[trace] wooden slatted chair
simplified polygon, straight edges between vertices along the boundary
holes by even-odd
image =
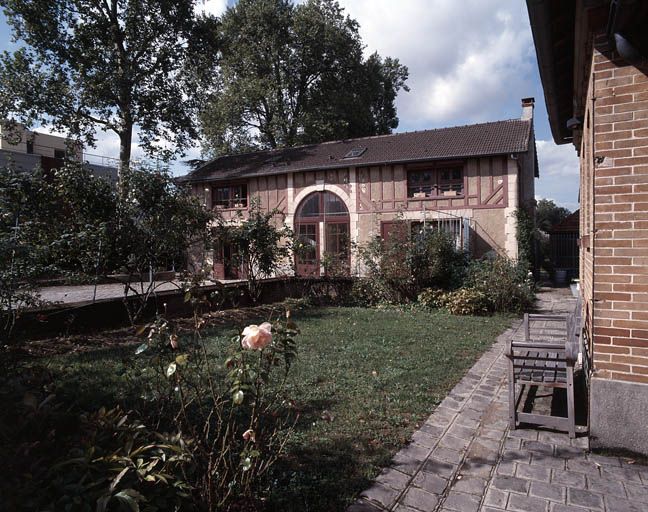
[[[524,337],[522,341],[514,339],[509,341],[506,354],[509,360],[508,380],[509,384],[509,420],[511,429],[517,429],[518,423],[526,423],[544,426],[568,432],[570,438],[574,438],[577,431],[583,431],[583,427],[577,427],[575,423],[574,382],[574,372],[580,350],[581,308],[579,303],[571,315],[524,314],[523,333]],[[565,388],[567,396],[567,417],[561,417],[523,412],[518,412],[518,404],[526,386],[542,386],[550,388]]]

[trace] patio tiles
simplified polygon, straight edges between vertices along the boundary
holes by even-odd
[[[503,353],[506,342],[519,328],[519,323],[502,335],[463,378],[412,437],[412,442],[394,456],[392,466],[383,470],[371,487],[346,512],[485,512],[508,511],[529,512],[648,511],[648,467],[629,463],[623,458],[590,454],[587,436],[570,440],[567,434],[534,428],[510,430],[508,426],[508,401],[506,375],[507,362]],[[574,304],[562,291],[550,291],[539,294],[541,310],[545,312],[567,312]],[[533,408],[545,412],[550,403],[541,389]]]

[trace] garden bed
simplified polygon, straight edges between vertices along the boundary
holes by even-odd
[[[511,321],[508,316],[476,317],[454,317],[442,311],[326,307],[296,311],[294,317],[302,332],[298,339],[298,357],[290,374],[287,391],[296,401],[300,417],[285,454],[273,468],[272,484],[264,509],[274,511],[342,511],[370,482],[398,449],[406,443],[414,431]],[[134,348],[123,331],[112,333],[123,342],[78,353],[31,359],[26,366],[33,370],[47,369],[51,392],[70,409],[92,410],[121,404],[127,409],[139,401],[132,395],[144,373],[137,370]],[[216,361],[222,361],[232,336],[240,327],[230,325],[213,325],[208,332],[208,349]],[[234,325],[248,323],[254,310],[233,319]],[[262,310],[256,322],[265,320],[270,311]],[[4,470],[12,471],[11,462]]]

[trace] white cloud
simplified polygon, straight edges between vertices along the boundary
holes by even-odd
[[[531,34],[524,2],[517,0],[410,0],[396,4],[391,0],[342,0],[341,4],[351,16],[360,22],[360,35],[367,46],[366,53],[377,51],[382,55],[396,57],[410,69],[410,93],[401,92],[397,101],[399,116],[407,129],[419,129],[519,116],[519,99],[531,95],[533,90],[532,73],[535,65]]]
[[[547,176],[561,178],[559,177],[570,178],[579,177],[579,163],[578,156],[572,144],[556,145],[553,141],[547,140],[538,140],[536,143],[537,147],[539,164],[542,173]]]
[[[552,140],[538,140],[536,144],[537,148],[540,173],[540,179],[536,184],[536,199],[544,198],[551,199],[558,204],[566,207],[573,211],[578,208],[579,172],[579,162],[577,154],[572,144],[556,145]]]

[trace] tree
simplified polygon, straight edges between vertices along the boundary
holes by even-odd
[[[293,233],[286,225],[276,226],[276,218],[282,214],[279,210],[264,211],[259,202],[258,198],[254,198],[249,206],[247,218],[243,218],[239,211],[239,222],[232,224],[219,217],[211,239],[217,244],[228,244],[235,248],[236,255],[231,263],[241,269],[247,282],[249,296],[256,303],[260,298],[261,292],[260,279],[273,276],[280,269],[282,264],[290,260]]]
[[[67,132],[93,145],[97,129],[116,133],[120,141],[120,167],[127,168],[130,162],[134,127],[139,128],[139,145],[149,154],[168,159],[188,146],[197,135],[194,120],[199,105],[198,84],[209,74],[204,67],[208,61],[202,58],[212,41],[209,27],[214,25],[214,18],[198,17],[194,14],[194,0],[0,0],[14,36],[23,45],[12,54],[5,52],[0,59],[0,118],[15,120],[30,126],[36,122]]]
[[[408,69],[395,59],[383,59],[377,53],[364,60],[362,53],[363,47],[356,21],[344,15],[343,9],[334,0],[309,0],[296,6],[288,0],[241,0],[223,15],[219,32],[221,53],[217,83],[201,117],[206,150],[218,154],[298,145],[340,138],[390,133],[398,124],[394,103],[398,90],[407,88]]]
[[[149,299],[158,285],[153,278],[155,272],[181,266],[188,250],[193,245],[209,245],[209,226],[213,217],[188,190],[178,187],[168,171],[142,168],[137,170],[129,170],[125,173],[123,190],[118,202],[118,214],[113,222],[112,255],[110,259],[120,265],[114,270],[125,271],[127,278],[124,283],[124,300],[131,322],[137,321],[144,311]],[[132,302],[127,297],[136,297]]]
[[[14,170],[11,165],[0,169],[0,336],[9,337],[14,323],[21,310],[42,304],[37,292],[39,279],[55,276],[93,276],[102,275],[106,268],[110,268],[109,243],[116,205],[114,192],[105,180],[94,177],[80,164],[69,162],[64,167],[46,175],[38,169],[28,173]]]
[[[546,233],[551,230],[551,228],[565,219],[571,214],[570,210],[556,205],[554,201],[549,199],[541,199],[537,202],[536,209],[536,227]]]

